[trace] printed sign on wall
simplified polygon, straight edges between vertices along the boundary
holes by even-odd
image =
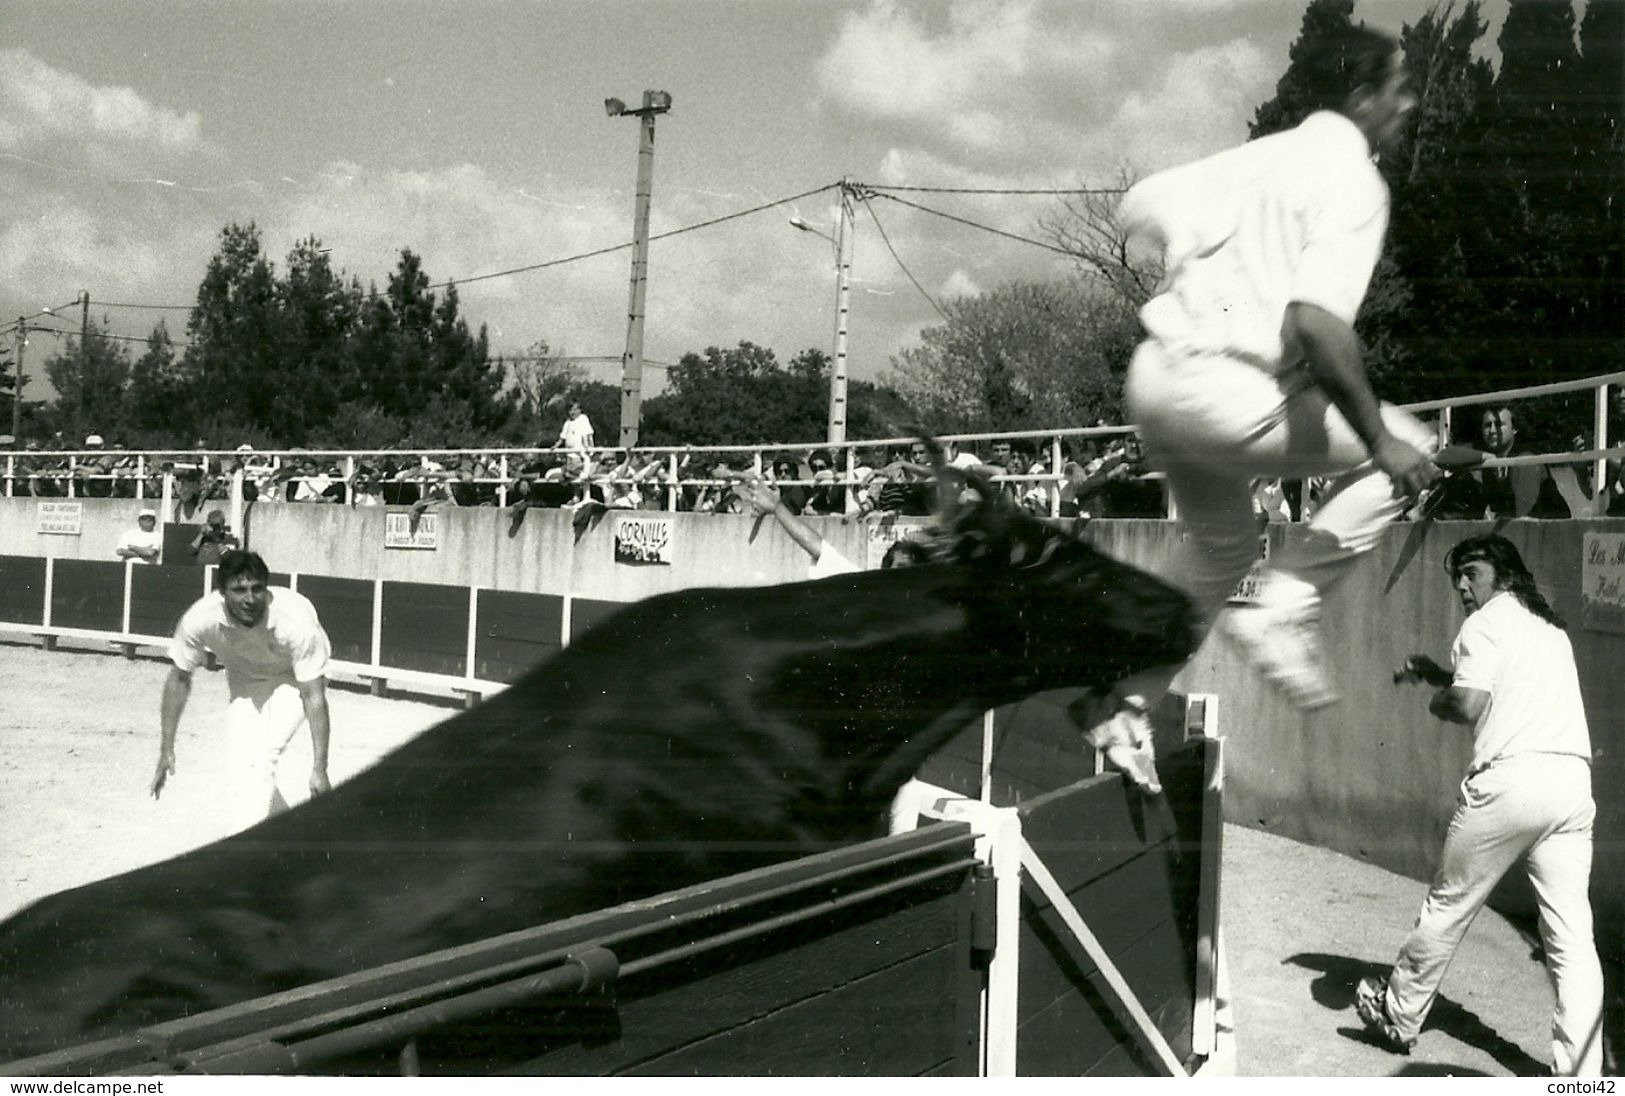
[[[866,569],[877,569],[881,567],[885,554],[896,541],[912,537],[928,523],[926,519],[910,520],[885,519],[867,524]]]
[[[1240,581],[1228,599],[1228,604],[1252,604],[1256,602],[1263,573],[1270,556],[1269,540],[1266,534],[1259,537],[1260,554],[1250,567],[1248,572]]]
[[[83,502],[78,501],[39,501],[37,505],[37,530],[38,534],[80,536],[82,532]]]
[[[1625,634],[1625,534],[1586,532],[1582,542],[1581,595],[1581,624],[1588,630]]]
[[[438,548],[438,535],[437,516],[432,513],[424,513],[418,516],[414,531],[411,512],[387,512],[385,519],[385,549],[421,549],[434,550]]]
[[[671,565],[672,558],[674,521],[668,517],[619,517],[614,530],[614,558],[617,563]]]

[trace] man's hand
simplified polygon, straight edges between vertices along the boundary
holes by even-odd
[[[1373,463],[1392,480],[1396,497],[1414,500],[1440,477],[1440,471],[1429,456],[1408,443],[1392,435],[1384,434],[1372,452]]]
[[[173,750],[162,750],[161,749],[150,791],[154,800],[159,798],[169,776],[174,774],[176,767],[175,757]]]
[[[776,488],[761,480],[750,480],[743,483],[736,489],[744,498],[750,506],[752,513],[760,515],[773,512],[780,502],[780,493]]]
[[[1443,687],[1452,683],[1453,675],[1429,656],[1422,654],[1413,654],[1393,673],[1394,684],[1424,683],[1437,687]]]
[[[312,797],[331,791],[331,784],[325,766],[321,767],[313,766],[309,782],[309,792]]]

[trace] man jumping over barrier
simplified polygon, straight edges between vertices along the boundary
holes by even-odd
[[[288,808],[277,787],[276,769],[282,753],[302,727],[310,728],[313,760],[308,789],[314,795],[331,790],[327,769],[330,730],[325,681],[331,645],[311,602],[293,590],[268,587],[269,568],[257,553],[232,549],[222,556],[214,577],[215,590],[195,602],[179,620],[170,649],[172,667],[162,693],[160,752],[150,794],[157,799],[176,768],[174,745],[179,722],[190,695],[193,671],[213,652],[226,669],[230,699],[227,721],[231,760],[230,813],[233,833]]]
[[[1336,699],[1321,656],[1318,623],[1321,595],[1439,473],[1428,456],[1434,441],[1422,423],[1375,398],[1366,377],[1354,322],[1379,255],[1388,219],[1388,191],[1371,159],[1397,137],[1413,104],[1395,40],[1363,26],[1320,46],[1308,65],[1320,108],[1294,128],[1153,176],[1130,188],[1119,211],[1126,228],[1161,247],[1167,272],[1163,290],[1140,311],[1148,336],[1133,355],[1125,395],[1154,463],[1165,471],[1186,539],[1165,577],[1185,591],[1210,625],[1258,553],[1249,486],[1255,477],[1339,476],[1307,532],[1270,561],[1256,606],[1232,614],[1227,630],[1261,672],[1301,707],[1314,708]],[[1144,722],[1144,712],[1163,695],[1177,668],[1141,675],[1121,685],[1109,708],[1079,714],[1079,721]]]

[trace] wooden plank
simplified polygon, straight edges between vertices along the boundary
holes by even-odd
[[[104,1075],[112,1071],[145,1065],[152,1062],[151,1051],[132,1036],[120,1036],[25,1059],[0,1063],[0,1074],[10,1077],[54,1076],[68,1077]]]
[[[1024,835],[1051,871],[1068,888],[1103,874],[1177,833],[1174,817],[1165,796],[1145,797],[1116,774],[1105,774],[1029,801],[1020,807]]]
[[[1160,847],[1068,894],[1079,912],[1114,961],[1148,934],[1177,921],[1179,913]],[[1079,975],[1094,970],[1093,961],[1085,961],[1067,942],[1067,931],[1055,911],[1029,888],[1024,888],[1023,933],[1020,949],[1019,1011],[1023,1015],[1038,1011],[1073,988]]]
[[[55,573],[51,598],[51,624],[57,627],[87,629],[117,634],[122,631],[123,590],[125,565],[120,561],[57,559],[54,564]]]
[[[952,1046],[953,1010],[949,992],[953,976],[950,947],[943,947],[869,975],[736,1028],[724,1031],[627,1071],[629,1076],[724,1075],[781,1076],[902,1076],[917,1073],[939,1060]]]
[[[949,790],[967,798],[977,798],[979,793],[982,721],[979,717],[969,722],[951,739],[929,757],[916,772],[917,777],[926,782]]]
[[[193,566],[144,565],[131,568],[130,632],[137,635],[167,636],[172,634],[181,616],[197,599],[200,593],[197,568]]]
[[[1131,1042],[1125,1041],[1112,1048],[1106,1055],[1087,1067],[1080,1075],[1090,1077],[1101,1077],[1152,1076],[1143,1056]],[[1168,1031],[1178,1009],[1178,1002],[1170,1002],[1153,1011],[1153,1015],[1164,1032]],[[1170,1038],[1177,1046],[1180,1042]]]
[[[1195,1011],[1193,1023],[1193,1053],[1209,1057],[1217,1050],[1219,1011],[1220,915],[1223,848],[1222,802],[1223,772],[1223,739],[1207,741],[1203,752],[1205,786],[1201,821],[1200,862],[1197,884]]]
[[[1183,1074],[1183,1065],[1144,1011],[1139,994],[1147,987],[1130,985],[1044,864],[1029,847],[1023,846],[1021,854],[1021,864],[1025,883],[1043,893],[1054,906],[1067,932],[1066,943],[1069,950],[1079,947],[1098,968],[1110,991],[1109,1004],[1118,1018],[1131,1025],[1132,1036],[1141,1041],[1160,1067],[1172,1075]]]
[[[528,959],[541,966],[589,943],[605,942],[625,960],[630,956],[617,941],[626,934],[688,918],[724,920],[751,912],[750,899],[775,888],[826,894],[831,880],[855,869],[864,873],[857,880],[909,870],[920,865],[970,856],[975,841],[964,823],[939,823],[907,833],[759,869],[657,896],[444,950],[142,1029],[138,1036],[166,1056],[184,1048],[216,1043],[376,997],[400,992],[502,964]],[[703,924],[691,929],[698,936],[707,930]]]
[[[299,592],[313,603],[332,644],[333,657],[341,660],[362,663],[371,662],[373,583],[368,580],[305,574],[299,576]]]
[[[0,621],[30,625],[43,625],[46,581],[46,560],[42,558],[0,555]]]
[[[515,1067],[510,1072],[572,1076],[668,1071],[729,1072],[725,1067],[682,1067],[665,1057],[722,1033],[755,1024],[793,1005],[827,995],[830,991],[927,954],[939,953],[950,963],[961,899],[956,882],[950,880],[891,896],[818,920],[784,928],[684,962],[623,977],[617,987],[619,1019],[615,1036],[596,1045],[567,1044]],[[951,985],[937,987],[946,1009],[952,1006]]]
[[[1109,1001],[1113,991],[1097,969],[1080,978],[1074,992],[1058,998],[1032,1016],[1024,1016],[1018,1031],[1018,1061],[1022,1075],[1081,1075],[1123,1043],[1137,1043]],[[1192,1001],[1176,933],[1166,922],[1115,958],[1124,977],[1136,990],[1140,1006],[1163,1035],[1181,1066],[1190,1053]],[[1150,1060],[1137,1045],[1136,1057],[1148,1071]]]
[[[606,601],[576,596],[571,599],[570,642],[574,643],[591,628],[623,609],[626,603]]]
[[[482,589],[478,593],[478,633],[475,644],[474,676],[484,680],[511,682],[561,650],[563,599],[557,595]]]
[[[458,676],[466,676],[466,643],[468,620],[468,596],[466,587],[436,584],[387,581],[383,583],[380,662],[385,666]]]

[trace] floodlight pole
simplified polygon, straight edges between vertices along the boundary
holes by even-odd
[[[833,446],[844,445],[846,438],[848,354],[847,342],[850,301],[850,277],[854,231],[852,186],[844,177],[840,185],[836,248],[837,256],[837,291],[834,354],[830,385],[827,430],[827,442]]]
[[[645,90],[641,109],[628,109],[617,100],[606,100],[606,110],[611,116],[630,115],[640,118],[640,132],[634,214],[634,235],[629,294],[626,346],[622,361],[622,390],[619,443],[624,449],[637,445],[641,414],[645,299],[646,293],[652,176],[656,116],[670,110],[671,98],[666,92]]]

